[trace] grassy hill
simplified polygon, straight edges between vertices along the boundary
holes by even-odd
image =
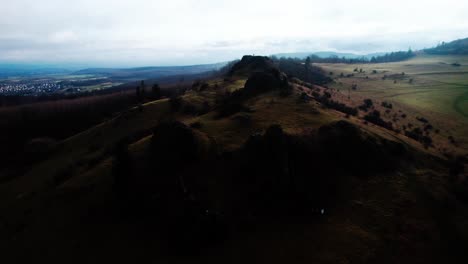
[[[468,38],[464,38],[466,39],[461,39],[457,40],[447,43],[444,42],[436,47],[424,50],[425,52],[429,54],[444,55],[468,55]]]
[[[280,72],[267,57],[244,57],[227,76],[195,83],[192,88],[177,97],[165,98],[125,110],[105,122],[58,143],[48,156],[23,175],[0,184],[0,247],[5,249],[3,259],[20,262],[37,261],[80,263],[86,262],[237,263],[241,262],[256,263],[331,263],[344,262],[367,263],[385,262],[416,263],[463,262],[468,238],[467,180],[459,167],[463,162],[451,163],[432,147],[425,149],[420,143],[394,131],[363,121],[364,111],[348,116],[329,100],[343,101],[344,87],[359,80],[358,89],[350,95],[355,98],[368,80],[363,73],[347,78],[339,78],[327,88],[304,82]],[[418,57],[410,61],[380,65],[373,84],[387,84],[378,77],[404,68],[414,80],[413,85],[425,82],[452,66],[438,63],[441,58]],[[335,76],[342,72],[352,74],[354,65],[320,65]],[[385,96],[388,88],[372,92],[370,84],[368,90],[362,89],[362,98],[372,94]],[[395,103],[392,111],[410,113],[403,100]],[[414,105],[435,125],[422,103]],[[463,67],[446,74],[456,76]],[[429,62],[441,68],[425,67]],[[357,101],[345,101],[351,108]],[[449,133],[440,125],[440,134]],[[449,116],[457,110],[446,110]]]
[[[422,53],[408,61],[379,64],[364,64],[358,65],[336,64],[321,64],[320,66],[335,76],[335,80],[330,86],[335,94],[348,104],[360,105],[366,97],[372,99],[383,114],[401,130],[410,123],[416,126],[424,126],[417,118],[425,118],[434,126],[432,133],[435,144],[435,148],[442,152],[450,152],[454,151],[464,153],[468,148],[467,136],[468,108],[467,94],[468,90],[468,57],[464,56],[444,55],[430,55]],[[387,109],[380,106],[382,102],[390,103],[397,109]],[[459,62],[461,66],[453,66],[454,62]],[[455,144],[449,137],[455,138]],[[439,133],[434,133],[436,128]],[[390,110],[389,114],[384,112]]]

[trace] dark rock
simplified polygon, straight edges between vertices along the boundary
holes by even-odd
[[[229,73],[229,75],[235,75],[233,74],[243,75],[247,74],[248,75],[255,72],[264,71],[268,71],[274,69],[276,69],[273,62],[270,58],[262,56],[255,56],[245,55],[247,56],[243,56],[242,60],[237,63],[234,65]]]

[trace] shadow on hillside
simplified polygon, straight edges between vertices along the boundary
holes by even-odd
[[[146,224],[155,227],[165,235],[169,248],[177,254],[195,253],[201,248],[220,243],[240,229],[254,227],[265,220],[316,217],[324,208],[331,209],[339,199],[345,199],[353,181],[395,170],[411,154],[403,145],[368,135],[355,126],[345,121],[340,121],[322,127],[313,134],[302,136],[287,135],[279,125],[272,126],[263,134],[253,134],[240,149],[227,153],[218,153],[215,142],[205,135],[176,121],[159,124],[154,130],[150,145],[144,157],[137,160],[130,156],[125,141],[117,146],[113,170],[115,202],[123,216],[147,219]]]

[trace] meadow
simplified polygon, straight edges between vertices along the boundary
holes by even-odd
[[[365,98],[369,98],[379,103],[384,101],[393,104],[397,110],[408,115],[408,119],[398,121],[397,125],[403,126],[409,120],[422,117],[426,119],[440,131],[440,136],[445,139],[451,136],[457,141],[456,146],[462,151],[468,149],[467,137],[468,133],[468,56],[457,56],[429,55],[421,53],[409,60],[399,62],[371,64],[318,64],[334,78],[334,82],[328,86],[334,89],[350,102],[359,103]]]

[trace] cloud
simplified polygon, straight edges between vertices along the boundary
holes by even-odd
[[[431,46],[441,42],[468,36],[468,2],[456,0],[429,0],[424,2],[401,0],[388,1],[362,0],[351,1],[329,0],[325,2],[320,0],[292,0],[288,1],[252,0],[225,1],[219,0],[132,0],[76,0],[72,1],[52,0],[16,0],[2,2],[2,14],[0,18],[0,61],[10,60],[23,61],[90,62],[97,64],[141,65],[205,63],[232,59],[245,54],[269,54],[279,52],[326,50],[369,52],[404,49],[410,46],[416,49]]]
[[[55,32],[51,34],[49,38],[50,42],[55,43],[66,43],[73,42],[78,40],[78,36],[72,31],[61,31],[59,32]]]

